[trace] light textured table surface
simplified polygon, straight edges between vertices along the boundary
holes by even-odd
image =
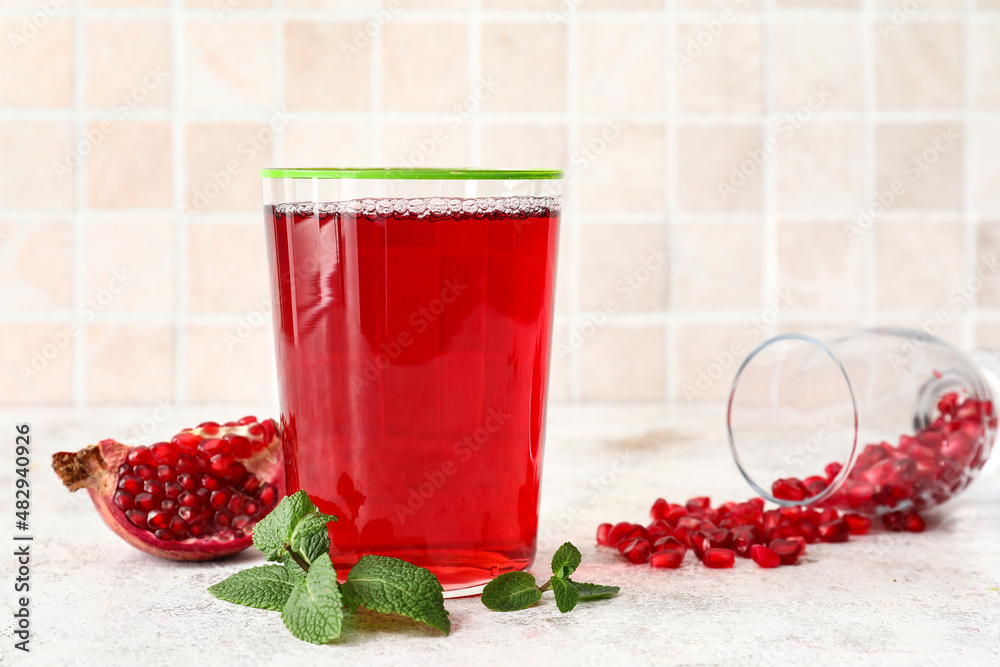
[[[837,545],[812,544],[798,566],[764,570],[740,558],[732,570],[709,570],[688,560],[680,570],[657,571],[645,566],[631,566],[593,540],[599,522],[626,520],[646,523],[649,504],[659,495],[675,502],[709,493],[715,501],[749,498],[749,491],[729,458],[721,408],[557,408],[550,412],[544,469],[540,551],[534,571],[544,577],[553,549],[568,539],[584,552],[579,579],[622,586],[621,594],[613,600],[580,604],[573,612],[560,615],[549,593],[536,608],[514,613],[489,612],[475,597],[445,601],[452,618],[452,635],[368,614],[347,625],[343,637],[333,645],[315,646],[292,639],[276,614],[222,603],[205,592],[207,586],[261,559],[248,553],[216,564],[177,564],[155,559],[127,546],[104,527],[85,493],[68,494],[48,467],[52,452],[77,448],[106,436],[125,437],[127,427],[148,416],[148,409],[4,409],[0,421],[7,441],[2,472],[5,543],[13,544],[13,423],[29,421],[33,427],[31,608],[33,632],[30,657],[12,649],[13,556],[6,556],[0,586],[6,630],[0,640],[0,663],[50,665],[329,665],[334,664],[757,665],[1000,665],[1000,512],[1000,473],[985,474],[962,496],[927,516],[929,528],[924,534],[878,534]],[[228,409],[176,409],[150,441],[201,421],[268,410]]]

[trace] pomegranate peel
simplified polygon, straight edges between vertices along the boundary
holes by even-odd
[[[86,488],[103,521],[129,544],[149,554],[178,561],[203,561],[226,557],[250,547],[253,525],[273,509],[284,492],[284,474],[281,462],[280,438],[275,421],[248,418],[221,426],[212,421],[180,432],[169,441],[133,448],[109,438],[75,452],[60,452],[53,455],[53,468],[70,492]]]

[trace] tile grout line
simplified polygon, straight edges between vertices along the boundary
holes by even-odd
[[[762,167],[763,207],[762,234],[763,252],[762,301],[760,305],[762,312],[777,291],[778,285],[778,255],[777,200],[778,196],[777,175],[777,154],[764,161]],[[776,21],[775,0],[764,0],[764,12],[765,20],[762,25],[763,53],[763,123],[762,132],[763,146],[768,146],[770,141],[776,141],[777,112],[776,107],[776,63],[775,40],[777,28]],[[770,337],[777,333],[777,322],[768,326],[766,336]]]
[[[664,72],[664,82],[666,98],[666,172],[665,176],[666,196],[666,236],[668,257],[665,277],[668,282],[666,312],[668,316],[665,331],[664,369],[665,395],[667,401],[673,402],[677,401],[677,388],[680,379],[677,371],[679,359],[677,323],[672,316],[676,297],[673,257],[675,253],[677,214],[679,207],[677,185],[679,166],[677,158],[677,86],[676,65],[673,56],[676,52],[676,32],[677,26],[675,0],[664,0],[665,63]]]
[[[171,132],[172,136],[173,188],[172,196],[175,209],[174,285],[175,289],[174,306],[175,318],[173,324],[174,335],[173,396],[175,403],[184,404],[187,398],[186,385],[185,358],[187,351],[188,271],[187,244],[188,222],[186,212],[185,191],[186,187],[185,156],[186,129],[183,114],[186,78],[184,70],[185,58],[184,50],[186,43],[184,36],[186,21],[183,0],[171,0],[171,26],[172,40],[171,61],[173,69],[173,90],[171,104]]]
[[[570,351],[568,358],[569,392],[568,403],[581,403],[580,381],[581,351],[570,345],[574,328],[578,325],[581,314],[579,308],[580,237],[578,220],[573,219],[569,225],[565,216],[560,221],[562,239],[569,242],[568,257],[569,267],[562,272],[569,280],[567,289],[569,325],[567,332],[567,341]],[[579,28],[577,17],[578,8],[573,8],[566,16],[566,56],[567,60],[566,113],[566,124],[570,154],[574,152],[580,141],[580,129],[577,114],[577,102],[579,91],[579,60],[578,56]],[[564,183],[563,217],[568,213],[570,218],[579,215],[579,200],[577,183]],[[567,172],[572,177],[574,172]]]
[[[73,338],[72,403],[77,406],[86,405],[87,345],[87,333],[81,314],[87,291],[86,223],[87,179],[87,160],[83,159],[74,174],[74,201],[73,216],[75,269],[74,274],[74,311],[72,320],[78,329],[77,335]],[[86,9],[81,2],[73,8],[73,51],[75,76],[73,88],[73,112],[75,117],[73,124],[74,146],[84,141],[86,122],[81,112],[85,107],[86,75]]]
[[[371,112],[365,115],[371,131],[370,135],[372,156],[372,164],[378,166],[389,166],[389,161],[384,156],[384,116],[382,88],[383,84],[381,65],[385,58],[384,50],[383,29],[373,31],[369,54],[370,78],[369,76]],[[371,5],[366,17],[371,22]],[[397,21],[401,15],[396,14],[391,21]],[[381,0],[374,3],[381,9]]]
[[[963,25],[964,39],[964,94],[963,123],[962,188],[963,246],[964,276],[970,278],[976,275],[978,260],[977,236],[978,228],[974,190],[977,174],[973,152],[975,145],[976,128],[973,120],[978,89],[977,85],[978,61],[976,57],[977,30],[978,26],[975,21],[975,0],[966,0]],[[979,298],[978,291],[972,290],[971,298],[961,315],[962,327],[963,349],[970,350],[977,345],[978,333],[975,320]]]
[[[286,60],[285,30],[286,22],[284,15],[285,9],[284,0],[273,0],[272,36],[274,47],[273,58],[274,66],[274,85],[273,94],[278,111],[287,112],[287,102],[285,98]],[[290,166],[285,163],[285,132],[288,125],[282,125],[281,130],[275,133],[274,150],[272,157],[275,166]]]
[[[877,159],[876,118],[875,111],[876,103],[875,16],[873,4],[875,0],[862,0],[860,23],[862,52],[862,115],[864,168],[862,205],[866,207],[870,205],[877,187]],[[875,254],[878,220],[875,220],[869,229],[863,231],[861,237],[863,301],[862,306],[863,314],[862,323],[867,326],[875,324],[877,299],[876,260]],[[860,223],[860,218],[856,212],[854,219]]]
[[[482,25],[480,0],[471,0],[468,20],[469,80],[469,95],[474,95],[477,89],[478,77],[482,76]],[[468,158],[472,167],[482,167],[482,100],[471,112],[469,123],[469,135]]]

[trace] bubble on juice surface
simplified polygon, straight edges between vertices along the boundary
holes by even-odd
[[[512,218],[546,217],[558,214],[561,208],[560,197],[535,197],[519,196],[515,197],[451,198],[368,198],[337,202],[297,202],[281,203],[274,206],[275,213],[279,215],[291,215],[302,217],[362,216],[373,220],[389,216],[399,218],[430,219],[460,216],[491,218],[503,217]]]

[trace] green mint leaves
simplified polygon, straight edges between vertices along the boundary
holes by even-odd
[[[217,598],[233,603],[256,608],[277,611],[282,611],[296,583],[296,577],[285,567],[277,565],[265,565],[240,571],[221,582],[210,587],[208,591]]]
[[[552,560],[552,571],[555,576],[563,579],[568,578],[570,574],[578,568],[582,560],[581,554],[575,546],[566,541],[554,554]]]
[[[316,644],[324,644],[340,636],[344,612],[340,589],[337,580],[337,575],[329,558],[319,558],[310,567],[308,573],[296,583],[282,611],[282,620],[291,633],[299,639]]]
[[[289,554],[284,545],[289,544],[292,549],[304,557],[307,563],[311,563],[319,549],[327,553],[330,545],[326,525],[331,521],[336,521],[336,517],[318,512],[306,493],[301,490],[296,493],[283,499],[273,511],[256,524],[253,533],[253,545],[264,554],[268,561],[279,561]],[[302,553],[307,550],[311,553]]]
[[[542,592],[538,587],[534,578],[530,573],[520,571],[501,574],[485,586],[481,596],[482,603],[489,608],[496,611],[514,611],[523,609],[534,605],[542,598]]]
[[[404,615],[441,630],[447,635],[450,630],[450,621],[443,605],[443,589],[437,578],[429,571],[398,559],[374,555],[366,555],[352,568],[343,587],[343,591],[350,607],[362,606],[373,611]]]
[[[543,591],[551,589],[555,596],[557,607],[561,613],[569,612],[581,601],[599,600],[614,596],[620,589],[615,586],[608,586],[572,581],[569,577],[580,565],[582,557],[578,549],[568,541],[558,549],[552,559],[552,578],[542,586],[538,586],[534,577],[526,572],[511,572],[502,574],[486,585],[481,596],[482,603],[491,610],[500,611],[517,611],[534,605],[541,599]]]
[[[449,633],[450,621],[443,603],[443,587],[430,571],[398,559],[369,555],[362,557],[349,573],[345,585],[338,584],[336,572],[328,555],[330,544],[327,524],[337,518],[317,511],[305,491],[301,490],[282,500],[276,508],[256,525],[253,535],[254,544],[268,560],[278,563],[250,568],[236,573],[207,590],[217,598],[240,605],[281,612],[284,624],[295,637],[316,644],[327,643],[341,636],[346,607],[351,612],[360,606],[373,611],[406,616]]]

